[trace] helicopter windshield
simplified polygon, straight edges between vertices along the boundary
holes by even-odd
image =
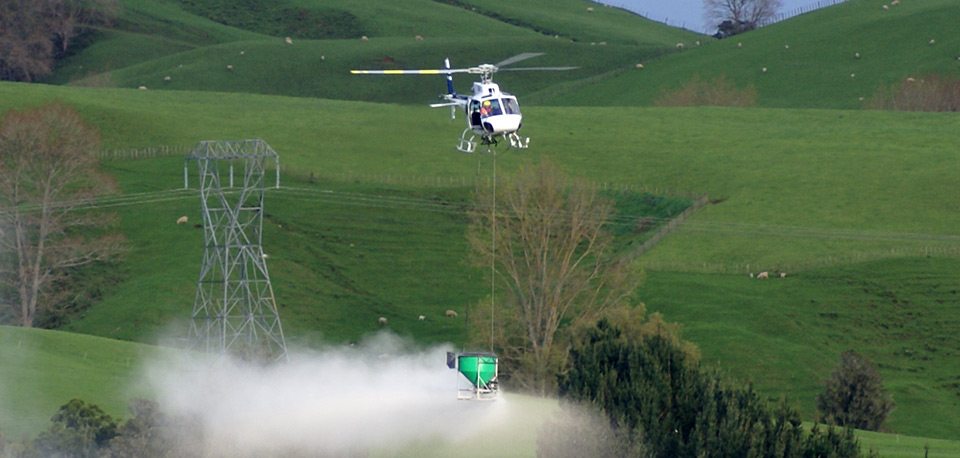
[[[489,100],[484,100],[481,105],[480,112],[482,117],[494,116],[502,114],[500,103],[499,99],[491,99]]]
[[[502,99],[503,111],[504,114],[520,114],[519,106],[515,98],[505,98]]]

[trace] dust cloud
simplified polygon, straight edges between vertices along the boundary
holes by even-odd
[[[445,346],[413,351],[410,344],[391,334],[382,333],[354,347],[342,347],[315,353],[292,351],[288,362],[263,365],[221,359],[207,362],[177,360],[154,364],[148,371],[147,378],[163,410],[169,413],[194,419],[207,456],[259,456],[285,454],[326,455],[364,454],[370,451],[395,450],[412,444],[461,441],[504,422],[510,415],[509,403],[504,399],[494,402],[469,402],[456,400],[457,373],[446,366],[445,352],[453,349]]]

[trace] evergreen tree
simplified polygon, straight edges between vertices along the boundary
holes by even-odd
[[[570,352],[569,365],[559,381],[560,400],[602,413],[614,432],[605,434],[618,441],[610,446],[613,450],[628,450],[630,455],[657,457],[805,457],[809,456],[860,457],[859,445],[850,431],[843,433],[832,428],[804,433],[798,413],[783,402],[772,413],[750,385],[738,384],[723,377],[717,371],[703,368],[678,345],[665,336],[647,335],[640,338],[623,338],[629,333],[602,318],[597,324],[578,338]],[[570,456],[576,455],[578,445],[586,446],[583,451],[607,449],[575,435],[591,428],[570,428],[565,448]]]
[[[838,366],[832,373],[830,378],[824,382],[824,390],[817,398],[817,407],[821,415],[821,421],[830,424],[874,431],[880,431],[888,414],[894,409],[895,405],[890,394],[883,386],[882,378],[877,371],[876,365],[852,350],[841,354]]]
[[[101,447],[105,446],[117,433],[117,422],[97,405],[93,404],[88,404],[79,399],[72,399],[66,404],[60,407],[57,412],[51,419],[52,424],[47,430],[40,433],[34,444],[34,450],[37,456],[48,457],[76,457],[80,458],[97,456]]]

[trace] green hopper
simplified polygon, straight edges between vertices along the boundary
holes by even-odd
[[[447,364],[450,369],[457,369],[458,400],[496,400],[498,391],[497,377],[498,373],[498,359],[496,355],[491,353],[462,353],[458,354],[447,352]]]

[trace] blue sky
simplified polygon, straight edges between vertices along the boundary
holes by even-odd
[[[600,2],[639,13],[651,19],[696,31],[712,33],[716,31],[715,26],[708,27],[704,20],[704,11],[702,0],[608,0]],[[815,4],[818,0],[781,0],[783,6],[778,12],[788,12]]]

